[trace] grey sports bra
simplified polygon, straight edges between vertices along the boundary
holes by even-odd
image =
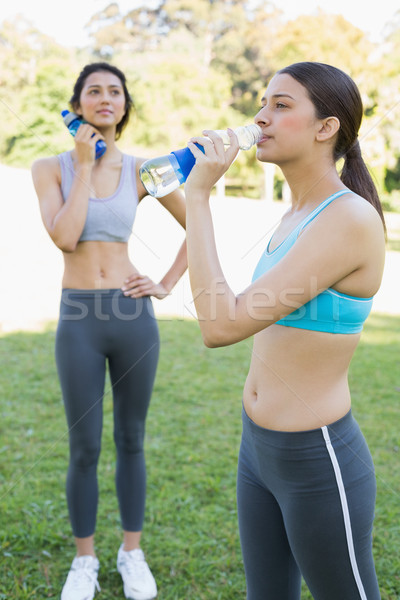
[[[89,198],[89,205],[85,224],[79,241],[127,242],[131,234],[138,203],[135,169],[135,157],[123,154],[120,179],[117,189],[111,196],[104,198]],[[71,156],[71,152],[65,152],[58,155],[61,167],[61,190],[65,202],[70,192],[75,173]]]

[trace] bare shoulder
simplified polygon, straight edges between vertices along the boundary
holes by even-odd
[[[48,204],[52,205],[57,198],[57,206],[60,202],[59,197],[61,193],[60,189],[61,183],[61,168],[57,156],[46,158],[42,158],[35,161],[32,165],[31,170],[32,180],[40,205]]]
[[[340,232],[345,237],[349,236],[361,239],[365,237],[371,241],[376,235],[376,241],[384,239],[384,228],[382,220],[378,212],[374,206],[364,198],[356,194],[352,193],[341,196],[331,203],[321,215],[328,224],[335,229],[337,235],[340,236]]]
[[[376,208],[364,198],[354,194],[346,194],[339,198],[331,204],[332,210],[324,216],[327,217],[324,242],[330,243],[337,260],[350,267],[350,271],[347,278],[343,277],[341,281],[341,286],[345,282],[349,287],[341,290],[351,295],[370,296],[374,295],[379,287],[384,265],[386,248],[385,239],[385,229],[381,218]],[[361,287],[352,287],[356,278],[364,275]],[[359,281],[357,285],[361,285]]]
[[[340,211],[343,216],[346,215],[348,219],[355,223],[359,223],[362,225],[368,225],[381,224],[382,222],[379,214],[375,207],[367,200],[365,198],[353,193],[339,197],[334,204],[336,204],[338,212]]]
[[[377,272],[381,270],[384,261],[385,251],[385,232],[381,218],[376,208],[364,198],[350,192],[338,198],[329,204],[308,226],[299,240],[297,252],[303,251],[302,260],[314,252],[315,247],[319,247],[319,256],[322,262],[327,258],[332,257],[336,263],[340,263],[343,269],[338,275],[336,281],[342,280],[351,273],[375,265]],[[329,288],[336,282],[330,281]]]
[[[42,179],[43,177],[54,176],[58,175],[60,172],[60,164],[56,155],[51,157],[41,158],[34,161],[31,167],[31,171],[34,181]]]

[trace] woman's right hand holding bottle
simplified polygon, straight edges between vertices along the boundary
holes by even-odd
[[[208,198],[213,187],[216,183],[226,172],[236,157],[239,150],[239,145],[237,137],[233,130],[228,129],[229,138],[231,142],[229,146],[225,146],[220,136],[212,130],[205,130],[203,133],[205,137],[194,137],[188,142],[188,146],[196,159],[196,163],[190,173],[185,184],[185,194],[188,200],[194,194],[201,194]],[[203,150],[199,149],[196,144],[202,145]]]
[[[88,123],[83,123],[77,131],[74,138],[75,144],[75,157],[78,164],[93,166],[95,162],[96,148],[96,143],[100,140],[104,140],[104,138],[98,130]]]

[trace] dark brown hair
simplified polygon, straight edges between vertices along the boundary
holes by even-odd
[[[332,116],[336,117],[340,123],[333,154],[336,163],[342,157],[344,162],[340,178],[347,187],[370,202],[376,208],[385,226],[383,211],[376,187],[361,154],[361,150],[358,138],[358,134],[363,116],[363,106],[360,93],[354,81],[344,72],[333,66],[317,62],[300,62],[281,69],[279,73],[285,73],[290,75],[306,88],[310,99],[315,107],[317,118],[322,119]]]
[[[131,110],[133,106],[133,101],[126,86],[126,78],[123,72],[116,67],[106,62],[97,62],[86,65],[79,74],[74,86],[72,95],[69,102],[73,110],[75,111],[80,102],[80,96],[86,80],[89,75],[96,72],[106,71],[112,73],[120,79],[123,88],[125,99],[125,113],[123,117],[116,127],[116,139],[118,140],[120,137],[129,120]]]

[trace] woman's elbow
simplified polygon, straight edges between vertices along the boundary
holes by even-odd
[[[217,340],[214,339],[213,336],[206,336],[203,332],[202,338],[203,336],[203,341],[206,347],[209,348],[214,348],[221,347]]]
[[[62,237],[52,236],[53,241],[57,248],[61,250],[62,252],[67,253],[72,253],[76,250],[78,243],[78,241],[69,239],[66,239]]]
[[[58,246],[60,250],[64,253],[69,254],[73,253],[76,249],[76,244],[75,246],[69,245],[61,245],[63,246]]]
[[[227,333],[214,326],[212,327],[205,327],[201,328],[202,337],[204,343],[207,348],[214,348],[223,347],[232,344],[234,342]]]

